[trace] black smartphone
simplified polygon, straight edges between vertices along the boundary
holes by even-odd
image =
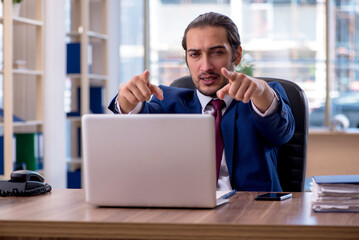
[[[255,196],[255,200],[264,200],[275,201],[279,201],[290,198],[292,197],[292,193],[267,193],[263,194]]]

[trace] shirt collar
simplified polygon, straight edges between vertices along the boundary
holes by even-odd
[[[213,98],[205,95],[198,91],[198,89],[196,89],[196,92],[201,105],[202,113],[205,112],[205,109],[208,104]],[[225,95],[223,99],[225,101],[226,105],[225,110],[228,108],[231,103],[233,99],[230,95]]]

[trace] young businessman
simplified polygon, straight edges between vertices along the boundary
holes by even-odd
[[[234,71],[235,66],[240,63],[242,55],[242,49],[240,45],[240,39],[237,28],[230,18],[221,14],[211,12],[199,16],[188,25],[183,36],[182,45],[185,51],[187,64],[191,74],[196,90],[183,89],[165,86],[158,86],[151,84],[149,79],[150,73],[146,70],[141,74],[133,77],[130,81],[120,85],[118,94],[109,105],[109,109],[116,113],[188,113],[207,114],[213,112],[212,99],[224,99],[224,107],[221,111],[223,115],[221,125],[224,148],[220,165],[217,189],[222,190],[233,189],[245,191],[282,191],[276,169],[278,147],[290,140],[293,134],[295,125],[287,97],[284,90],[279,83],[269,83]]]

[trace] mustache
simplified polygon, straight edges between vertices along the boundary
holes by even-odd
[[[198,75],[198,79],[203,78],[203,76],[206,76],[211,75],[217,77],[221,77],[222,75],[211,71],[209,72],[203,72]]]

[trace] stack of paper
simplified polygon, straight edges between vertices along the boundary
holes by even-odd
[[[359,212],[359,175],[334,175],[332,176],[314,176],[312,180],[310,189],[313,193],[314,198],[312,202],[312,207],[315,212]]]

